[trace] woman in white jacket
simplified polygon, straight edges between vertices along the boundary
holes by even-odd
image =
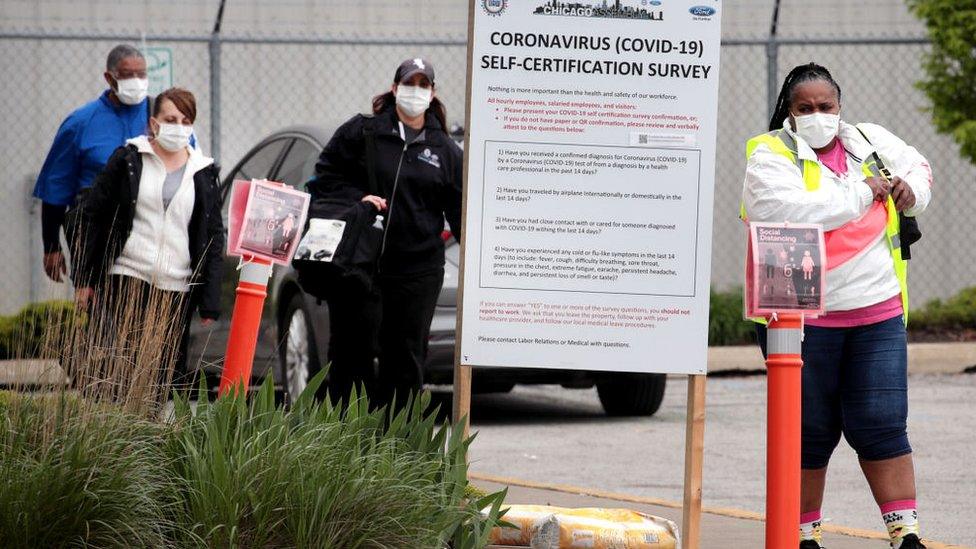
[[[114,332],[132,332],[139,342],[126,342],[126,334],[115,333],[114,352],[133,351],[137,358],[126,359],[140,369],[173,365],[173,384],[184,388],[192,382],[186,364],[189,316],[197,310],[205,326],[219,317],[221,275],[224,240],[218,170],[213,160],[189,145],[197,109],[193,94],[182,88],[170,88],[156,97],[149,125],[150,135],[133,138],[117,149],[79,204],[79,251],[75,276],[76,300],[82,309],[96,303],[101,319]],[[165,391],[168,372],[162,371],[160,387]],[[128,375],[153,377],[149,373],[141,372]]]
[[[926,209],[931,197],[931,170],[923,155],[881,126],[870,124],[851,125],[840,121],[841,89],[826,69],[813,63],[796,67],[785,80],[768,133],[751,139],[748,146],[748,161],[743,190],[743,214],[749,221],[823,224],[826,233],[827,253],[825,303],[827,313],[818,319],[807,319],[803,346],[802,399],[801,549],[821,548],[821,510],[828,460],[842,433],[858,455],[861,466],[881,511],[894,549],[924,548],[919,539],[913,462],[906,429],[907,416],[906,267],[897,230],[899,213],[912,218]],[[765,332],[760,328],[760,342],[765,353]]]

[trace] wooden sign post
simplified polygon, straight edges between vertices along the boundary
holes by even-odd
[[[468,57],[462,232],[453,410],[457,428],[470,431],[472,366],[547,368],[689,375],[684,484],[683,548],[699,548],[700,532],[712,219],[717,121],[720,27],[719,9],[695,0],[589,2],[569,3],[550,0],[469,0]]]

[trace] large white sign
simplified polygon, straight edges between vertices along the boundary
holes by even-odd
[[[579,2],[548,0],[475,0],[469,129],[461,363],[473,366],[505,366],[701,374],[706,370],[712,216],[720,39],[720,2],[716,0],[594,0]]]

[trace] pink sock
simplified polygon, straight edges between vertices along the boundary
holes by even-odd
[[[800,541],[813,540],[820,544],[822,537],[821,525],[822,519],[822,515],[821,510],[818,510],[800,514]]]
[[[918,507],[915,499],[910,499],[908,500],[899,500],[886,503],[881,505],[880,508],[882,514],[886,514],[897,511],[914,510]]]

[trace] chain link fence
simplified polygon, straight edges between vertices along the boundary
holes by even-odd
[[[267,3],[240,0],[228,6],[221,35],[209,34],[217,3],[174,0],[162,19],[186,22],[177,28],[153,23],[159,12],[140,13],[142,28],[173,28],[173,34],[140,36],[124,30],[135,15],[104,16],[90,26],[42,13],[22,21],[0,10],[0,62],[5,79],[0,84],[0,107],[5,111],[6,131],[0,135],[0,166],[7,168],[5,182],[0,185],[0,213],[8,224],[8,254],[0,280],[0,314],[11,312],[29,301],[68,295],[65,286],[48,283],[41,269],[39,205],[29,195],[58,125],[69,112],[98,95],[106,87],[101,79],[106,53],[118,42],[171,47],[173,54],[173,82],[196,93],[199,105],[196,132],[205,152],[219,158],[226,172],[255,144],[272,131],[298,123],[333,128],[353,114],[368,111],[371,97],[388,89],[397,63],[404,58],[423,56],[435,63],[439,95],[448,109],[449,121],[463,123],[466,58],[466,2],[442,0],[406,2],[393,9],[378,0],[313,3],[296,0],[282,0],[271,9]],[[976,203],[968,188],[976,179],[976,169],[958,156],[958,148],[948,137],[936,135],[925,109],[926,99],[913,86],[922,77],[921,60],[928,48],[920,26],[897,0],[864,0],[856,4],[835,0],[810,5],[796,0],[781,0],[776,34],[770,32],[776,0],[743,0],[724,7],[713,250],[713,284],[719,290],[741,285],[745,234],[737,218],[746,139],[766,129],[771,101],[786,73],[796,64],[814,61],[829,67],[843,88],[843,119],[876,122],[892,130],[927,156],[935,172],[934,200],[920,223],[925,237],[912,251],[912,306],[936,297],[946,297],[975,282],[969,270],[976,262],[967,236],[976,232],[976,216],[965,215]],[[29,23],[38,17],[53,23],[40,30]],[[178,13],[210,14],[208,22]],[[26,0],[13,0],[12,5],[28,6]],[[94,0],[96,6],[118,3]]]

